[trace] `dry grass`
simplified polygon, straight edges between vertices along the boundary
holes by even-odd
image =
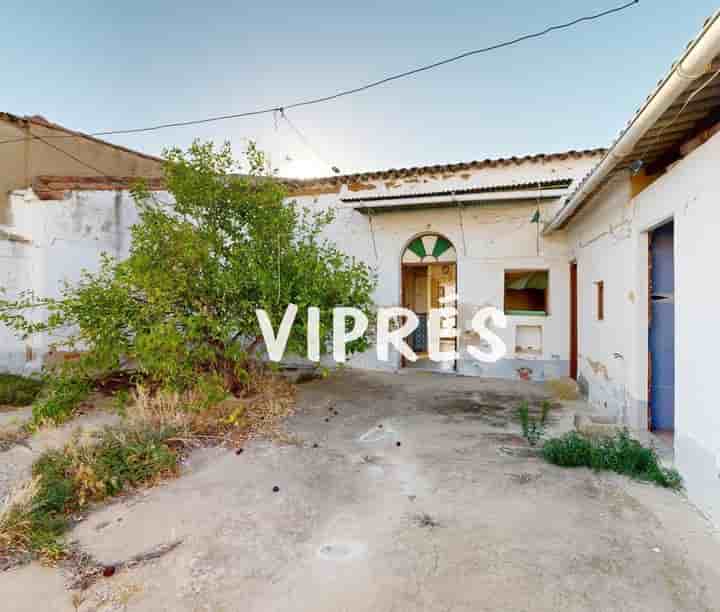
[[[39,489],[39,478],[36,477],[17,486],[4,501],[0,510],[0,550],[6,554],[10,554],[25,551],[30,547],[32,528],[32,522],[30,518],[30,513],[34,499]]]
[[[282,437],[282,421],[292,413],[295,394],[294,387],[280,376],[266,375],[254,384],[253,394],[243,398],[229,397],[211,405],[205,405],[205,399],[195,391],[183,393],[158,392],[153,393],[141,386],[137,386],[126,412],[127,420],[133,425],[155,429],[175,429],[179,440],[190,444],[237,442],[248,438],[261,436]]]
[[[120,426],[107,428],[95,434],[90,441],[74,437],[64,448],[45,451],[33,465],[33,480],[14,492],[0,510],[0,558],[15,559],[23,554],[36,556],[51,563],[68,554],[64,536],[76,516],[91,505],[142,487],[148,487],[179,473],[179,460],[184,450],[195,446],[224,443],[238,444],[251,437],[266,436],[286,442],[290,440],[282,427],[283,420],[293,412],[295,387],[277,375],[266,374],[254,381],[252,393],[240,398],[232,397],[220,401],[201,391],[183,393],[152,393],[142,387],[137,388],[126,411],[126,421]]]

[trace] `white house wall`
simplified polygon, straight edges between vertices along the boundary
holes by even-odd
[[[290,198],[314,209],[328,207],[336,210],[336,218],[327,233],[343,250],[372,266],[378,273],[378,286],[375,297],[378,306],[401,305],[401,256],[406,245],[415,235],[433,231],[447,236],[456,247],[461,330],[459,371],[464,374],[515,377],[520,370],[538,380],[567,374],[569,354],[568,310],[569,284],[566,241],[562,235],[541,238],[539,255],[536,243],[538,225],[530,222],[537,206],[536,199],[502,203],[462,204],[462,230],[457,206],[439,208],[373,214],[374,244],[368,216],[355,210],[352,203],[340,201],[349,197],[410,194],[583,177],[599,157],[586,154],[557,160],[505,164],[467,171],[427,173],[398,179],[345,184],[329,193],[295,196]],[[39,200],[31,190],[14,191],[10,199],[12,226],[0,227],[24,238],[22,243],[0,240],[0,282],[6,281],[9,297],[24,289],[33,289],[39,296],[57,296],[63,280],[76,281],[82,269],[96,270],[102,251],[122,258],[129,248],[129,229],[138,216],[128,191],[72,191],[62,200]],[[509,357],[496,364],[479,363],[467,355],[467,346],[479,343],[476,335],[469,332],[470,319],[479,306],[491,305],[503,308],[504,269],[548,269],[550,273],[550,304],[548,317],[509,317],[508,329],[496,331],[510,349]],[[20,372],[38,369],[47,351],[49,338],[35,338],[31,345],[17,340],[4,328],[1,335],[0,368]],[[542,326],[543,352],[529,359],[514,355],[516,326],[526,324]],[[374,350],[352,358],[351,366],[394,369],[400,365],[397,354],[390,363],[378,363]],[[541,201],[542,218],[549,219],[557,207],[557,200]]]
[[[422,233],[437,233],[449,238],[457,251],[457,284],[460,298],[458,324],[460,332],[458,372],[467,375],[517,377],[521,373],[537,380],[567,376],[569,368],[569,271],[566,241],[562,235],[541,238],[539,254],[537,247],[537,224],[530,223],[538,204],[536,199],[498,203],[486,201],[476,205],[465,202],[461,209],[451,204],[426,209],[380,211],[367,215],[353,209],[363,203],[342,201],[349,198],[406,195],[474,187],[582,177],[598,158],[550,163],[532,163],[447,175],[423,176],[394,181],[374,181],[358,186],[353,190],[344,185],[335,193],[295,196],[299,206],[336,210],[336,217],[326,234],[349,254],[370,265],[376,271],[378,282],[374,300],[378,306],[401,306],[401,259],[404,249],[413,238]],[[488,305],[503,309],[505,269],[548,269],[550,281],[549,316],[509,316],[507,329],[493,329],[509,349],[508,357],[494,364],[479,362],[467,353],[467,346],[478,346],[479,338],[470,329],[470,322],[477,309]],[[539,325],[542,329],[542,353],[531,357],[515,355],[517,325]],[[396,353],[389,362],[379,362],[373,349],[350,359],[350,366],[395,370],[401,365]],[[549,219],[557,208],[557,200],[540,203],[542,219]]]
[[[720,136],[716,135],[676,164],[632,200],[627,175],[618,178],[592,201],[592,209],[571,223],[569,234],[571,252],[577,257],[580,292],[580,369],[589,387],[590,399],[599,407],[621,414],[628,425],[647,428],[648,292],[648,232],[669,220],[674,220],[675,279],[675,463],[683,475],[690,499],[720,523],[720,411],[717,404],[717,348],[720,344],[720,333],[716,324],[720,290],[715,278],[719,252],[720,218],[718,214],[720,184],[716,179],[720,161]],[[592,283],[599,278],[605,282],[605,321],[594,321],[592,315]],[[601,236],[590,245],[586,244],[594,236]]]
[[[634,335],[636,310],[647,304],[647,284],[644,291],[639,291],[636,287],[634,255],[638,238],[631,228],[632,219],[630,181],[627,173],[621,173],[608,183],[593,202],[592,209],[573,222],[569,230],[570,256],[576,260],[578,268],[578,375],[581,386],[587,387],[590,402],[599,411],[613,415],[636,427],[641,426],[647,414],[646,400],[647,394],[640,385],[634,385],[630,375],[636,358]],[[605,311],[603,320],[597,319],[597,284],[603,282]]]
[[[14,241],[0,240],[0,283],[6,290],[7,298],[16,297],[20,291],[31,289],[40,297],[58,297],[64,280],[72,282],[78,280],[83,269],[97,271],[102,251],[117,257],[125,256],[129,247],[129,228],[138,218],[133,200],[127,192],[97,191],[71,193],[66,199],[53,201],[40,200],[29,190],[12,192],[9,203],[12,211],[13,226],[4,228],[18,238]],[[39,369],[51,338],[35,337],[27,342],[18,340],[4,325],[0,331],[0,369],[20,373]]]

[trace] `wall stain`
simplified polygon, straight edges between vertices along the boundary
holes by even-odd
[[[19,243],[30,244],[31,240],[22,236],[8,231],[0,228],[0,240],[6,240],[10,242]]]
[[[587,357],[586,360],[595,375],[602,374],[606,381],[610,381],[611,380],[608,373],[607,367],[601,362],[592,360],[591,358]]]

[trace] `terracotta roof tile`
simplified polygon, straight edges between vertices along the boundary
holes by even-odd
[[[96,177],[74,176],[54,176],[40,175],[33,180],[33,189],[40,200],[62,200],[69,191],[92,191],[125,190],[129,189],[136,183],[141,180],[145,182],[151,191],[162,191],[165,187],[164,179],[160,178],[138,177]]]
[[[461,170],[480,169],[484,168],[547,162],[595,157],[605,154],[606,149],[600,148],[595,149],[573,150],[557,153],[516,156],[505,158],[489,158],[467,162],[427,166],[418,166],[316,178],[304,179],[282,179],[291,193],[325,185],[339,186],[345,183],[378,180],[384,180],[409,176],[447,172],[456,172]]]

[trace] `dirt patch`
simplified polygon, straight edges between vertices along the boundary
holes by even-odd
[[[450,417],[458,416],[468,420],[480,421],[493,427],[504,428],[513,422],[517,422],[517,411],[523,398],[516,395],[504,395],[485,393],[466,393],[453,395],[435,396],[432,408],[435,412]],[[536,419],[540,417],[543,402],[547,400],[533,398],[528,400],[529,414]],[[548,424],[556,423],[559,417],[551,411],[547,419]],[[551,409],[557,409],[562,406],[556,402],[551,402]]]
[[[521,435],[508,433],[489,433],[485,434],[482,434],[478,437],[503,445],[526,445],[526,440]]]

